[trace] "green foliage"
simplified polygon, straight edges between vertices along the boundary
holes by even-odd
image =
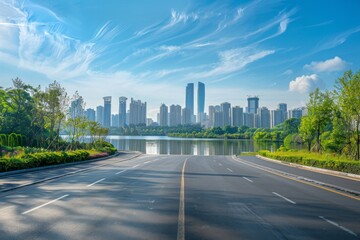
[[[16,170],[21,169],[39,167],[53,165],[57,164],[74,162],[87,160],[90,154],[84,150],[75,150],[77,151],[65,152],[42,152],[27,154],[20,158],[6,158],[0,159],[0,172]]]
[[[321,154],[309,153],[300,151],[296,152],[289,151],[285,152],[278,151],[274,153],[267,151],[261,151],[258,153],[262,156],[271,158],[283,161],[295,163],[310,166],[316,167],[345,172],[349,173],[360,174],[360,166],[358,162],[353,160],[345,160],[340,158],[333,154]]]

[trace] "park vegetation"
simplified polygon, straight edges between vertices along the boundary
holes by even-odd
[[[69,105],[70,101],[78,101],[81,106],[77,109],[82,109],[84,103],[81,96],[76,92],[71,99],[65,90],[56,80],[43,90],[39,87],[35,87],[25,84],[21,79],[17,78],[12,81],[13,86],[6,89],[0,87],[0,171],[4,171],[78,161],[79,161],[112,154],[117,151],[112,145],[104,141],[105,137],[108,133],[108,129],[101,127],[98,123],[89,121],[85,118],[83,114],[71,114]],[[66,130],[70,138],[63,140],[60,134],[62,130]],[[90,143],[84,143],[84,135],[91,135]]]

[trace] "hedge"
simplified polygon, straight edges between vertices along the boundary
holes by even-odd
[[[84,150],[75,150],[77,151],[65,152],[42,152],[27,154],[20,158],[4,158],[0,159],[0,172],[2,172],[22,169],[39,167],[51,165],[81,161],[87,160],[89,156],[88,152]]]
[[[327,169],[332,170],[350,173],[356,174],[360,174],[360,161],[351,160],[345,161],[347,160],[334,160],[328,159],[324,160],[320,159],[316,159],[312,157],[307,157],[305,153],[304,156],[299,156],[291,155],[291,152],[286,152],[286,154],[279,152],[259,151],[259,155],[266,157],[275,159],[288,162],[300,164],[308,166],[323,168]]]

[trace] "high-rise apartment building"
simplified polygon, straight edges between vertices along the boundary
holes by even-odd
[[[82,117],[85,115],[84,105],[84,101],[82,97],[80,97],[72,101],[71,102],[70,106],[69,111],[70,118],[75,119],[73,118]]]
[[[192,83],[188,83],[186,87],[186,99],[185,108],[189,110],[191,115],[194,115],[194,84]]]
[[[198,82],[197,97],[197,121],[198,123],[202,123],[206,120],[204,118],[205,100],[205,84],[201,82]]]
[[[192,113],[191,115],[191,110],[186,108],[183,108],[182,111],[182,124],[185,125],[193,123],[191,121]]]
[[[215,111],[214,116],[214,127],[223,127],[224,125],[224,113],[221,111]]]
[[[125,127],[126,125],[126,116],[127,108],[126,110],[127,98],[125,97],[120,97],[119,100],[119,126],[121,127]]]
[[[271,127],[271,123],[270,110],[268,108],[264,107],[258,109],[259,123],[259,127],[264,128],[269,128]]]
[[[298,118],[300,119],[303,115],[303,109],[301,108],[297,108],[295,109],[289,110],[289,118]]]
[[[225,102],[221,104],[221,111],[223,114],[223,126],[227,126],[229,125],[230,127],[231,123],[231,104],[227,102]]]
[[[253,113],[245,112],[244,115],[244,126],[246,126],[250,128],[254,128],[255,126],[255,114]]]
[[[250,113],[256,114],[257,112],[258,107],[259,109],[259,98],[256,96],[252,97],[248,97],[247,100],[248,102],[248,106],[247,111]]]
[[[239,106],[236,106],[232,108],[232,126],[234,126],[239,127],[244,125],[243,120],[244,119],[243,112],[243,108]]]
[[[284,122],[288,117],[287,104],[285,103],[279,103],[278,108],[281,112],[282,117],[281,121]]]
[[[168,126],[168,106],[167,106],[164,104],[163,103],[160,107],[160,108],[159,125],[163,127],[166,126]]]
[[[142,124],[146,124],[146,118],[147,106],[146,102],[143,103],[139,100],[135,100],[132,98],[131,98],[129,114],[129,124],[133,124],[135,125]]]
[[[283,116],[281,115],[283,115],[282,111],[279,109],[275,109],[277,110],[272,110],[271,113],[271,128],[273,128],[283,122],[283,120],[282,122]]]
[[[210,127],[214,127],[214,123],[215,111],[215,107],[211,105],[209,107],[209,113],[208,111],[209,117],[209,125]]]
[[[97,106],[96,111],[96,120],[99,124],[103,126],[104,120],[103,122],[104,116],[104,107],[102,106]]]
[[[87,110],[86,108],[85,114],[86,118],[90,121],[95,121],[96,119],[96,113],[94,109],[90,108],[88,108]]]
[[[169,117],[170,121],[169,122],[170,126],[176,126],[181,125],[181,106],[179,105],[174,105],[174,104],[170,106],[170,112]]]
[[[103,126],[109,128],[110,128],[111,124],[111,96],[105,96],[107,97],[103,97],[104,102],[104,106],[103,121]]]
[[[112,114],[111,117],[111,127],[119,127],[119,114]]]

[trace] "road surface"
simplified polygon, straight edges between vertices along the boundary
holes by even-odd
[[[0,239],[7,239],[327,239],[360,239],[360,197],[291,178],[271,169],[288,172],[321,181],[354,189],[360,185],[359,181],[297,169],[249,157],[239,159],[231,156],[143,155],[128,161],[104,160],[107,165],[99,164],[93,169],[10,191],[0,193]],[[49,171],[53,174],[64,172],[61,168],[41,171],[36,174],[22,174],[2,177],[0,182],[8,184],[10,178],[15,183],[25,178],[27,182],[39,180],[39,176],[46,176]]]

